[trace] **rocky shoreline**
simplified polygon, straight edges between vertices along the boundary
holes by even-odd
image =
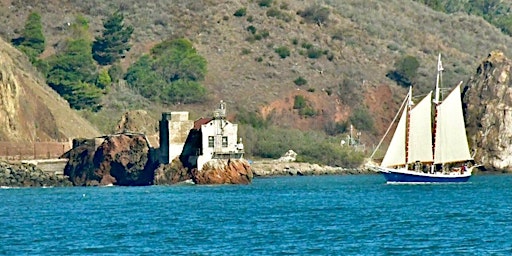
[[[368,174],[372,174],[376,173],[364,168],[348,168],[327,166],[323,166],[316,164],[296,162],[281,162],[273,160],[267,161],[259,161],[251,163],[251,168],[253,173],[255,177],[282,176],[306,176],[329,175],[349,175]]]
[[[60,176],[53,174],[47,173],[32,164],[16,163],[12,163],[0,162],[0,186],[3,187],[58,187],[73,186],[66,176]]]

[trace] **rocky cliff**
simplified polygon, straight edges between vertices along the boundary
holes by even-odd
[[[69,159],[65,168],[64,173],[75,186],[119,185],[124,186],[163,185],[169,185],[191,180],[196,184],[249,184],[252,180],[253,176],[250,166],[246,160],[212,160],[206,164],[202,171],[185,168],[178,158],[166,165],[158,163],[158,151],[151,148],[146,137],[141,134],[124,133],[106,136],[102,139],[91,139],[75,140],[73,149],[63,156]]]
[[[475,154],[474,157],[477,163],[482,163],[486,170],[506,171],[512,169],[512,82],[510,78],[512,62],[504,56],[503,52],[493,51],[483,61],[477,68],[475,76],[470,79],[465,86],[463,92],[463,102],[465,109],[465,115],[468,138],[471,148]]]
[[[47,86],[43,79],[30,63],[26,56],[6,42],[0,38],[0,141],[30,141],[56,139],[64,139],[78,137],[94,137],[99,135],[97,129],[71,109],[66,101]]]

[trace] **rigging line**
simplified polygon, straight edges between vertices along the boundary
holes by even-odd
[[[373,152],[370,157],[370,160],[374,158],[373,157],[381,145],[383,141],[386,137],[401,112],[402,109],[404,109],[404,107],[408,101],[409,99],[409,93],[408,96],[405,98],[400,107],[399,110],[392,121],[383,137],[381,139],[379,143]]]

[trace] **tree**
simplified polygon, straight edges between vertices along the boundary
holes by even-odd
[[[199,82],[205,79],[207,63],[203,56],[198,55],[191,42],[185,39],[176,39],[162,42],[151,49],[151,54],[142,56],[132,65],[128,69],[125,78],[130,87],[148,99],[157,100],[167,103],[188,103],[200,101],[206,96],[206,89]]]
[[[13,44],[26,54],[30,59],[33,64],[36,59],[45,49],[45,38],[43,33],[43,29],[40,14],[36,12],[31,12],[28,17],[21,37],[13,40]]]
[[[101,65],[109,65],[124,57],[126,52],[130,50],[131,47],[129,43],[130,38],[134,30],[132,26],[125,26],[123,22],[124,18],[123,14],[119,12],[115,12],[102,23],[104,28],[102,36],[96,37],[92,47],[93,58]]]
[[[98,106],[103,90],[97,87],[95,83],[98,81],[96,67],[92,58],[91,51],[91,43],[87,31],[89,22],[79,15],[72,27],[72,39],[68,39],[62,51],[52,56],[48,60],[48,64],[47,83],[58,93],[69,102],[71,107],[77,109],[91,108],[97,110]]]
[[[395,81],[400,85],[407,87],[412,85],[414,81],[417,74],[417,71],[419,67],[419,62],[416,57],[410,56],[406,56],[399,60],[395,64],[395,70],[391,71],[386,74],[387,77]]]

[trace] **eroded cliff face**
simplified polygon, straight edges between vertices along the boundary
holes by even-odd
[[[26,141],[65,139],[70,138],[100,136],[99,131],[74,111],[70,109],[69,104],[56,93],[47,85],[42,77],[31,64],[26,56],[8,43],[0,39],[0,141],[9,141],[13,142]]]
[[[4,44],[0,48],[0,125],[0,134],[4,137],[11,134],[14,138],[20,136],[21,131],[20,130],[21,126],[19,121],[17,118],[18,112],[20,108],[20,97],[22,90],[17,79],[16,78],[13,71],[14,64],[8,53],[9,47],[6,48]]]
[[[488,56],[479,66],[475,76],[468,81],[463,91],[463,102],[465,109],[465,114],[468,138],[471,148],[475,154],[474,157],[477,163],[483,164],[486,170],[508,171],[512,170],[512,83],[510,77],[512,62],[504,56],[503,52],[493,51]]]

